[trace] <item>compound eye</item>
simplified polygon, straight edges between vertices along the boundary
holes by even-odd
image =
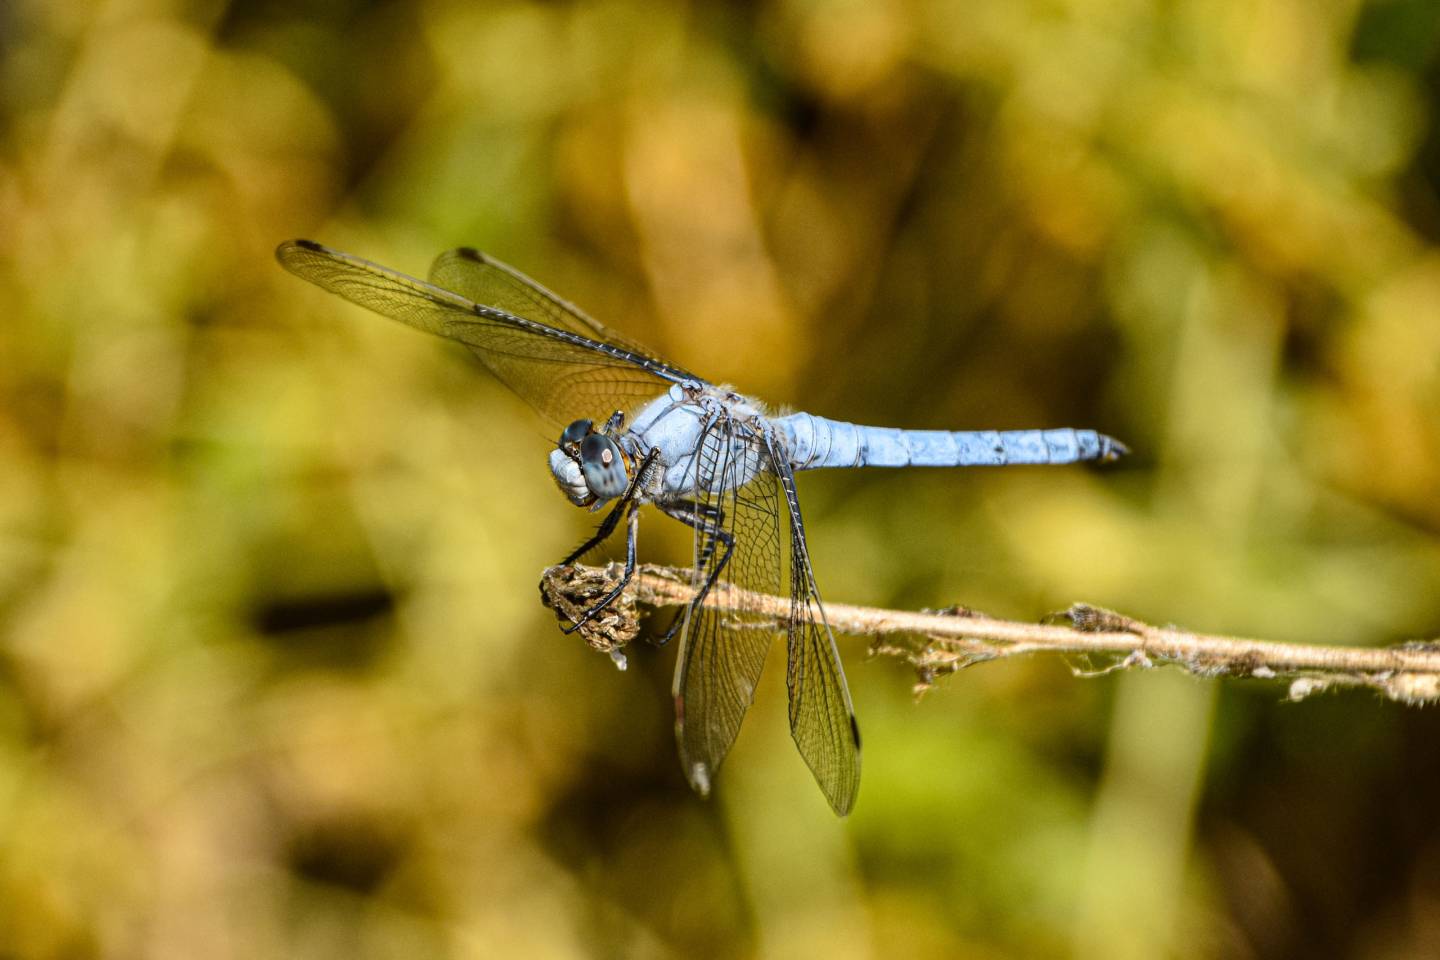
[[[581,419],[573,422],[565,428],[560,437],[559,448],[565,449],[578,444],[588,435],[593,433],[593,421],[586,419]]]
[[[580,442],[580,466],[587,485],[592,493],[602,500],[614,499],[624,494],[629,482],[624,461],[619,446],[611,439],[601,434],[591,433]]]

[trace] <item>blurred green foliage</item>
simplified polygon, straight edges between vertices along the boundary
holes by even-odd
[[[1161,672],[1080,681],[1054,660],[980,666],[915,704],[908,676],[843,639],[867,750],[858,812],[835,822],[789,744],[775,665],[710,804],[687,793],[670,738],[669,651],[637,650],[625,675],[559,633],[534,593],[539,571],[580,540],[590,521],[555,494],[542,459],[553,438],[463,353],[320,296],[273,265],[276,241],[308,235],[414,274],[459,243],[488,249],[683,365],[773,401],[849,420],[919,427],[1096,426],[1138,451],[1127,469],[817,475],[802,480],[817,575],[828,599],[902,607],[970,606],[1032,620],[1077,598],[1195,629],[1316,642],[1384,643],[1440,633],[1440,9],[1431,1],[796,0],[752,4],[121,0],[0,4],[0,857],[0,955],[25,960],[92,957],[802,956],[1422,956],[1440,952],[1440,719],[1353,693],[1287,705],[1261,684],[1208,684]],[[646,517],[646,559],[684,560],[684,531]]]

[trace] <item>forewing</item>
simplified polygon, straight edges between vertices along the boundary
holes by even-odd
[[[277,259],[283,267],[296,275],[353,303],[434,335],[447,336],[446,325],[448,320],[470,314],[475,304],[464,297],[352,255],[328,248],[312,241],[296,240],[283,243],[276,250]]]
[[[713,579],[712,591],[722,591],[731,586],[769,594],[779,589],[782,567],[779,487],[766,467],[767,453],[759,437],[739,437],[732,433],[733,422],[721,421],[703,434],[695,461],[699,505],[711,523],[696,526],[694,586],[700,588]],[[715,774],[733,744],[752,700],[769,650],[778,631],[773,619],[758,614],[705,608],[696,604],[689,607],[678,656],[674,686],[677,738],[684,771],[696,791],[707,794]],[[745,485],[745,478],[759,476]]]
[[[441,253],[432,264],[429,281],[439,287],[459,294],[477,303],[488,305],[515,315],[611,344],[639,355],[652,355],[648,349],[604,326],[572,303],[565,300],[513,267],[473,248],[463,247]]]
[[[550,420],[562,426],[580,418],[601,419],[618,410],[629,411],[662,393],[672,383],[696,378],[670,365],[565,325],[555,326],[535,316],[517,315],[501,307],[475,302],[472,298],[313,242],[300,240],[284,243],[276,250],[277,259],[289,271],[351,302],[421,330],[466,344],[503,383]]]
[[[786,504],[789,523],[789,570],[791,605],[787,643],[787,681],[792,737],[834,811],[842,817],[850,812],[858,792],[860,777],[860,739],[849,691],[832,634],[826,620],[810,562],[794,478],[787,460],[772,449],[772,462],[776,465],[777,483]]]

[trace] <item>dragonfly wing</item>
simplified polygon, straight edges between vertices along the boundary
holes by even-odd
[[[706,795],[717,771],[734,742],[753,698],[767,655],[778,631],[773,619],[759,614],[705,608],[694,602],[687,611],[674,682],[677,739],[683,768],[694,789]],[[732,436],[724,420],[704,432],[695,459],[697,499],[702,522],[696,524],[694,586],[719,592],[731,586],[771,594],[779,587],[781,574],[780,498],[774,475],[765,469],[766,452],[763,444]]]
[[[464,343],[509,388],[550,420],[562,426],[582,417],[599,420],[619,409],[628,411],[662,393],[672,383],[699,379],[646,354],[597,338],[598,327],[587,334],[566,325],[556,326],[536,316],[512,313],[503,307],[479,303],[460,291],[449,290],[310,241],[286,241],[276,251],[278,261],[291,272],[351,302],[421,330]]]
[[[441,253],[434,262],[429,275],[430,282],[436,286],[459,294],[475,302],[492,306],[515,315],[611,344],[640,355],[651,355],[648,349],[604,326],[575,305],[563,299],[513,267],[473,248],[463,247]]]
[[[331,249],[306,239],[283,242],[276,250],[276,258],[284,268],[298,276],[351,302],[431,334],[447,337],[445,325],[448,318],[463,316],[471,312],[474,303],[461,296],[355,256]]]
[[[791,606],[787,643],[787,678],[791,735],[825,796],[838,816],[850,813],[857,795],[860,781],[860,738],[847,683],[811,568],[794,478],[787,460],[772,447],[772,459],[789,518],[789,565]]]

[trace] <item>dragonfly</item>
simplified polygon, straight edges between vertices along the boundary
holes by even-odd
[[[793,740],[834,812],[844,817],[854,806],[860,783],[860,737],[848,686],[813,571],[795,478],[796,472],[826,468],[1056,464],[1112,460],[1128,452],[1118,440],[1089,429],[942,431],[861,426],[805,413],[772,415],[762,403],[663,360],[499,260],[467,247],[440,254],[424,281],[309,240],[291,240],[277,247],[277,259],[286,270],[352,303],[469,348],[493,375],[562,431],[547,458],[553,479],[572,504],[605,514],[595,533],[562,562],[571,565],[625,526],[625,568],[614,587],[576,617],[566,631],[578,629],[613,603],[635,573],[640,507],[648,505],[693,530],[692,596],[663,639],[680,634],[672,692],[678,753],[688,782],[706,796],[738,734],[774,640],[785,633],[789,725]],[[789,597],[789,615],[780,622],[764,614],[718,609],[705,597],[730,589]]]

